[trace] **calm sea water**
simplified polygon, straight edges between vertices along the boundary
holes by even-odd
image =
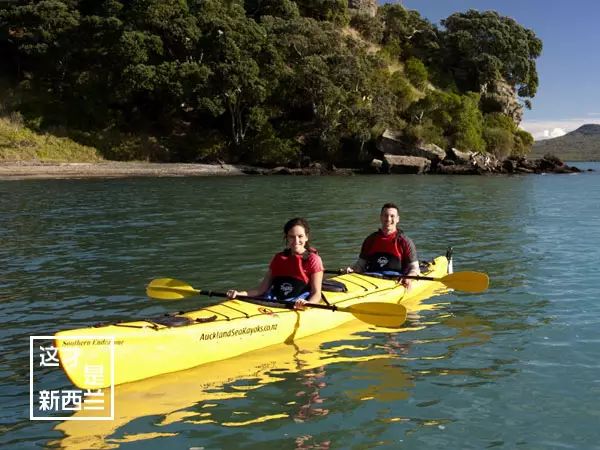
[[[0,344],[0,448],[251,449],[484,448],[561,449],[600,449],[600,301],[600,211],[600,164],[577,164],[597,171],[575,175],[472,177],[410,176],[184,178],[99,180],[0,181]],[[428,300],[400,332],[387,332],[355,321],[333,332],[218,363],[117,388],[115,402],[117,419],[113,422],[42,422],[29,420],[29,336],[54,334],[58,330],[192,309],[207,299],[162,302],[145,298],[144,287],[153,277],[170,276],[185,280],[199,288],[253,287],[260,279],[272,254],[282,248],[281,227],[290,216],[305,216],[313,226],[312,238],[327,267],[335,268],[353,262],[363,238],[378,227],[378,210],[385,200],[401,204],[401,226],[416,243],[423,260],[455,248],[455,269],[488,272],[492,283],[486,294],[453,293]],[[43,374],[49,384],[68,390],[70,384],[59,371]]]

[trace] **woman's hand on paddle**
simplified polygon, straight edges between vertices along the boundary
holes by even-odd
[[[400,281],[400,283],[404,286],[406,290],[410,290],[413,281],[412,279],[402,278]]]
[[[297,299],[294,303],[294,309],[297,310],[303,310],[305,309],[305,305],[309,302],[307,300],[303,299]]]

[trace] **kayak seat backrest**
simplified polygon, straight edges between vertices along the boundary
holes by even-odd
[[[330,279],[323,279],[322,284],[322,291],[335,292],[347,292],[348,290],[345,284],[339,281]]]
[[[419,264],[421,273],[422,272],[429,272],[433,263],[434,262],[428,261],[420,261]]]

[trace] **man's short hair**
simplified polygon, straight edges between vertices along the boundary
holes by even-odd
[[[385,209],[388,209],[395,208],[399,216],[399,209],[397,205],[393,203],[389,202],[391,203],[385,203],[382,207],[380,213],[381,215]]]

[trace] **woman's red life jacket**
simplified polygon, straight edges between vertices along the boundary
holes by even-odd
[[[271,294],[278,299],[288,299],[296,297],[310,290],[309,282],[310,278],[306,271],[305,266],[312,252],[317,253],[315,249],[311,248],[302,255],[292,255],[290,251],[286,250],[275,255],[271,263],[270,267],[272,278]]]

